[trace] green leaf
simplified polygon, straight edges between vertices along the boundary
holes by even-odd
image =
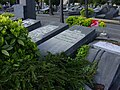
[[[13,47],[11,45],[10,47],[6,49],[8,51],[13,49]]]
[[[7,56],[9,56],[9,54],[6,50],[2,50],[2,53]]]
[[[1,47],[4,43],[4,38],[0,36],[0,45]]]
[[[24,46],[24,42],[22,40],[18,40],[18,43],[23,46]]]
[[[12,66],[19,67],[19,64],[15,64]]]
[[[16,40],[17,39],[12,39],[10,43],[10,44],[14,44]]]
[[[5,45],[1,48],[6,49],[10,47],[10,45]]]

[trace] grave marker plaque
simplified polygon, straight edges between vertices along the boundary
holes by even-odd
[[[68,28],[68,25],[66,24],[54,22],[50,23],[50,24],[36,29],[30,32],[29,33],[29,37],[31,37],[34,43],[35,41],[38,45],[49,39],[54,36],[58,34]]]
[[[50,52],[54,54],[64,52],[68,55],[72,54],[82,45],[89,42],[95,38],[96,37],[96,33],[94,29],[81,26],[74,26],[70,28],[55,36],[43,43],[38,46],[41,51],[42,54],[45,55],[48,53],[46,52]]]
[[[23,20],[23,24],[25,28],[26,27],[27,28],[29,32],[35,29],[40,27],[41,25],[40,21],[39,20],[29,19],[25,19],[27,20]]]

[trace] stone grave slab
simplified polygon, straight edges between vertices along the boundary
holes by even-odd
[[[40,27],[41,25],[40,21],[39,20],[31,19],[25,19],[27,20],[23,20],[23,24],[25,28],[26,27],[27,28],[29,32],[35,29]]]
[[[96,73],[95,78],[96,82],[105,86],[105,89],[103,90],[109,90],[109,88],[112,83],[112,81],[113,81],[117,71],[120,64],[120,56],[117,55],[109,52],[105,52],[102,56],[101,59],[98,64],[97,75]]]
[[[66,24],[55,22],[51,22],[51,23],[47,25],[36,29],[30,32],[29,33],[29,37],[31,37],[33,41],[34,42],[38,44],[38,45],[44,42],[54,36],[65,30],[69,28],[70,27]]]
[[[87,59],[91,61],[94,61],[94,60],[98,62],[98,66],[96,75],[95,76],[95,80],[97,84],[100,84],[105,86],[104,90],[120,90],[118,89],[120,86],[120,76],[119,78],[120,72],[120,59],[119,48],[120,46],[118,46],[108,42],[98,41],[100,42],[95,42],[92,46],[89,52],[88,58]],[[93,56],[92,60],[89,57],[92,57]],[[93,51],[95,52],[97,53],[93,53]]]
[[[98,42],[94,44],[93,43],[94,47],[95,47],[106,50],[106,51],[114,53],[120,55],[120,46],[107,42],[100,41]]]
[[[86,27],[80,26],[74,26],[66,30],[55,36],[43,43],[38,46],[41,51],[42,54],[45,55],[48,53],[46,52],[51,52],[53,54],[64,52],[68,55],[70,55],[74,53],[80,46],[89,42],[95,38],[96,37],[96,33],[94,29]]]

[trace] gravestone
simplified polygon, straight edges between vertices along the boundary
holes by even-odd
[[[53,54],[64,52],[68,55],[70,55],[74,53],[80,46],[87,43],[91,41],[96,37],[96,33],[94,29],[81,26],[74,26],[64,31],[48,40],[38,46],[41,51],[41,54],[45,55],[48,53],[46,52],[51,52]]]
[[[25,19],[27,20],[23,20],[23,24],[25,28],[26,27],[27,28],[29,32],[35,29],[40,27],[41,25],[40,21],[39,20],[29,19]]]
[[[66,24],[55,22],[51,22],[51,23],[47,25],[36,29],[30,32],[29,33],[29,37],[31,37],[34,43],[35,41],[38,45],[44,42],[54,36],[67,29],[69,26]]]
[[[95,42],[92,46],[89,51],[89,54],[87,58],[90,62],[96,61],[98,62],[98,66],[96,75],[95,76],[95,80],[97,84],[100,84],[105,86],[104,90],[119,90],[120,86],[120,52],[119,50],[120,46],[115,45],[111,43],[100,41],[99,42]]]
[[[24,6],[21,4],[15,4],[17,5],[13,5],[15,17],[18,18],[22,18],[23,20],[24,16]]]
[[[26,19],[30,18],[31,19],[36,19],[35,5],[35,0],[19,0],[19,4],[17,4],[13,6],[14,8],[14,13],[16,17]]]

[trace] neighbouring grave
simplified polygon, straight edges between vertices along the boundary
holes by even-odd
[[[29,19],[25,19],[27,20],[23,20],[23,24],[25,28],[26,27],[27,28],[29,32],[35,29],[40,27],[41,26],[41,22],[39,20]]]
[[[93,44],[95,48],[99,48],[105,50],[105,51],[114,53],[120,55],[120,46],[107,42],[100,41],[98,42],[94,44]]]
[[[53,54],[64,52],[68,55],[70,55],[74,53],[80,46],[87,43],[91,41],[96,37],[96,33],[94,29],[86,27],[80,26],[72,26],[72,27],[64,31],[48,40],[38,46],[41,51],[41,54],[45,55],[48,53],[46,52],[51,52]]]
[[[29,33],[29,37],[31,37],[33,41],[37,43],[38,45],[44,42],[54,36],[67,29],[68,29],[68,25],[66,24],[55,22],[51,22],[51,23],[47,25],[36,29],[30,32]]]
[[[14,11],[15,17],[24,19],[28,19],[28,18],[32,19],[36,19],[35,5],[35,0],[19,0],[19,4],[13,5],[14,9]]]
[[[24,6],[21,4],[15,4],[17,5],[13,5],[14,11],[13,13],[15,14],[15,17],[20,18],[24,19],[22,18],[26,17],[24,15]],[[17,19],[13,18],[11,19],[15,20]]]
[[[119,29],[115,29],[108,27],[92,27],[95,28],[98,33],[99,37],[95,38],[98,39],[105,39],[110,40],[119,41],[120,43],[119,37],[120,39],[120,34],[119,36],[120,30]],[[101,35],[102,32],[105,32],[107,34],[105,35]]]
[[[120,53],[120,46],[118,46],[108,42],[98,41],[100,42],[95,42],[92,46],[92,47],[89,52],[89,54],[87,58],[90,62],[96,61],[98,62],[98,66],[96,75],[95,76],[95,80],[97,84],[100,84],[105,86],[104,90],[119,90],[120,88],[120,69],[119,71],[120,67],[120,55],[119,57]]]

